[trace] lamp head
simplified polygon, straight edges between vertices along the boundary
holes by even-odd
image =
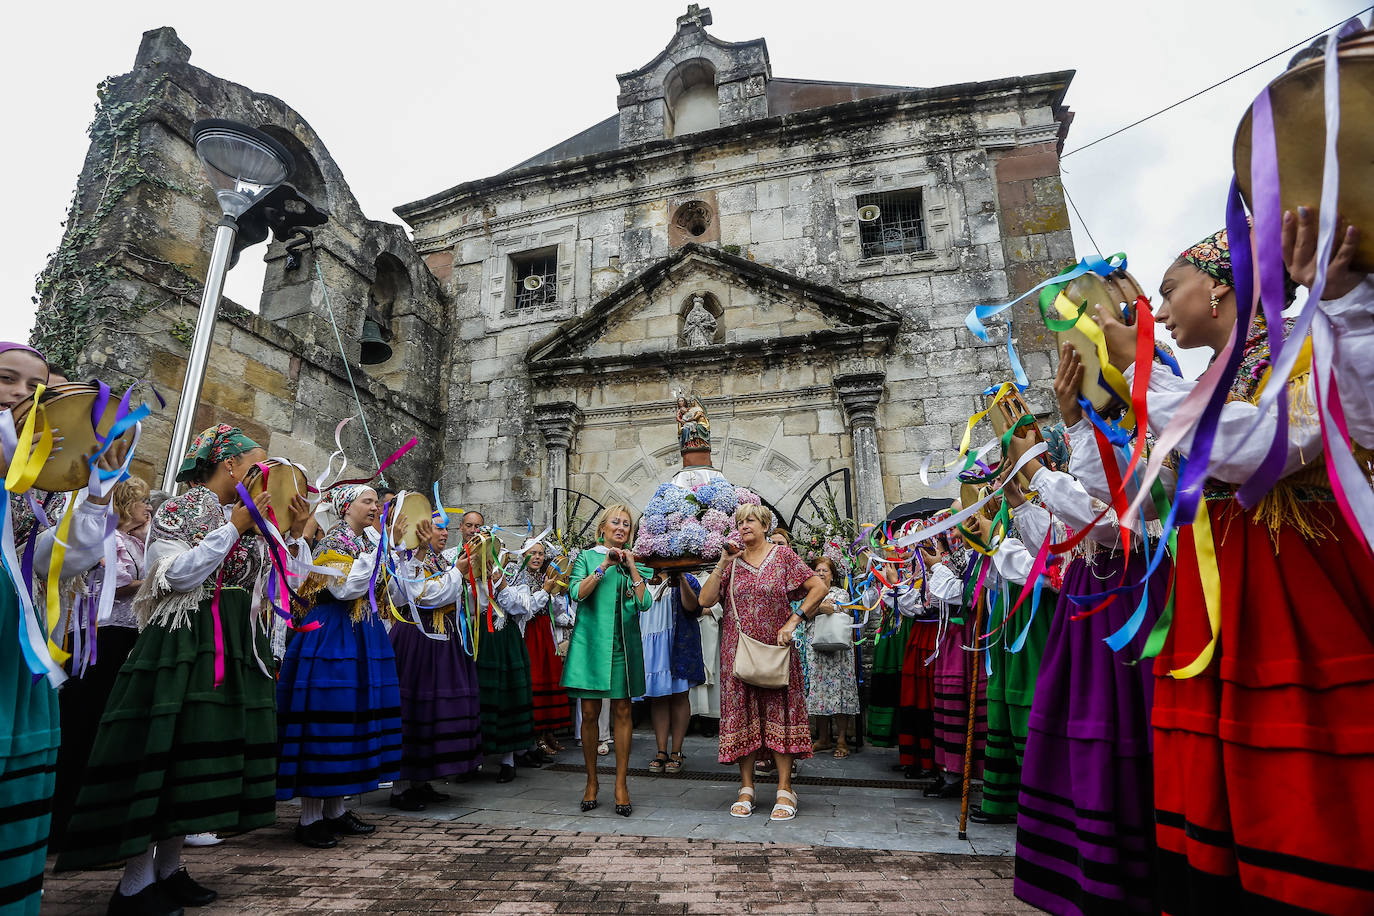
[[[284,146],[263,132],[240,123],[221,119],[208,119],[196,122],[193,128],[195,149],[225,215],[236,219],[256,201],[286,180],[294,169],[294,159]]]

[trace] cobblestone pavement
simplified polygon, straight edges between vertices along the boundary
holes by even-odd
[[[279,807],[281,824],[207,848],[186,849],[185,861],[192,875],[222,894],[218,903],[190,914],[318,914],[352,912],[411,914],[506,913],[637,914],[848,913],[957,914],[1034,913],[1011,896],[1011,859],[998,856],[953,855],[785,844],[635,836],[483,826],[388,815],[373,818],[379,829],[372,838],[346,840],[333,850],[310,850],[294,844],[286,827],[296,815],[292,806]],[[118,871],[48,875],[42,912],[47,916],[102,913],[119,875]]]
[[[379,830],[371,839],[345,840],[335,850],[315,851],[295,845],[289,832],[300,811],[294,804],[280,804],[278,826],[184,853],[191,874],[222,893],[222,901],[195,914],[372,912],[377,913],[875,913],[1030,913],[1011,894],[1013,827],[969,824],[968,840],[957,838],[958,800],[924,799],[919,784],[894,773],[895,750],[867,747],[844,761],[825,753],[802,763],[796,788],[802,802],[795,822],[768,823],[774,784],[759,781],[759,810],[747,820],[727,816],[738,783],[735,768],[717,765],[714,740],[688,737],[684,775],[651,777],[642,769],[653,754],[653,738],[640,731],[635,737],[630,784],[635,814],[627,819],[613,815],[612,775],[600,775],[601,807],[584,815],[578,809],[584,779],[579,748],[570,747],[552,768],[525,770],[509,785],[487,778],[436,786],[454,797],[417,814],[389,809],[385,789],[348,803]],[[45,916],[102,913],[118,878],[118,870],[48,876],[43,909]]]

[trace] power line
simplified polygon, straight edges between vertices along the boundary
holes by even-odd
[[[1331,30],[1339,27],[1351,17],[1346,17],[1333,25],[1323,29],[1304,39],[1236,73],[1231,75],[1168,106],[1062,155],[1062,159],[1103,142],[1192,100],[1241,76],[1289,52],[1306,45]],[[1374,5],[1357,11],[1353,16],[1359,16],[1374,9]]]
[[[1102,257],[1102,253],[1086,223],[1068,191],[1067,186],[1063,184],[1061,178],[1061,186],[1068,201],[1094,248],[1100,259]]]

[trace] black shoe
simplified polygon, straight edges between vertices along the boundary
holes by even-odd
[[[942,773],[939,779],[923,791],[923,797],[950,798],[959,797],[962,793],[962,777],[949,773]]]
[[[597,808],[599,804],[598,799],[592,798],[594,799],[583,799],[580,803],[581,812],[588,812]]]
[[[541,765],[546,765],[555,762],[555,757],[540,748],[536,747],[526,753],[526,757]]]
[[[497,779],[497,783],[508,783],[512,781],[516,778],[516,770],[514,766],[502,764]]]
[[[420,791],[414,788],[409,788],[400,793],[391,793],[389,797],[389,803],[391,807],[410,812],[422,811],[426,809],[425,799]]]
[[[179,905],[190,907],[198,907],[205,906],[215,901],[219,896],[217,892],[200,884],[190,877],[186,869],[182,867],[169,877],[159,882],[167,897]]]
[[[159,882],[155,882],[137,893],[127,896],[121,894],[117,887],[110,901],[107,911],[108,916],[183,916],[184,909],[170,898]]]
[[[298,843],[310,847],[320,849],[327,849],[337,846],[338,841],[333,831],[325,821],[322,819],[309,825],[302,825],[298,823],[295,828],[295,838]]]
[[[326,818],[324,821],[336,836],[365,836],[376,832],[376,826],[365,822],[358,818],[354,812],[347,810],[342,815],[336,818]]]
[[[931,769],[921,769],[919,765],[913,764],[902,768],[905,779],[911,780],[928,779],[939,777],[938,771]]]
[[[436,803],[448,801],[451,797],[449,794],[437,791],[427,782],[418,787],[418,791],[426,802],[432,802]]]
[[[969,820],[982,824],[1010,824],[1016,822],[1016,817],[1012,815],[991,814],[985,813],[981,808],[977,810],[969,813]]]
[[[631,816],[633,809],[631,804],[615,804],[615,813],[620,816],[625,817]]]
[[[521,767],[533,769],[541,768],[544,762],[535,756],[533,752],[525,752],[527,753],[517,754],[514,758],[516,764]],[[503,765],[503,772],[505,768]]]

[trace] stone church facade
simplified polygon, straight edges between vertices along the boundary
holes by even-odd
[[[511,169],[396,208],[413,232],[364,220],[323,145],[299,116],[271,97],[236,94],[183,59],[158,65],[195,87],[166,106],[184,112],[162,139],[189,174],[185,121],[210,114],[284,127],[315,179],[304,186],[333,216],[305,257],[318,260],[332,301],[327,309],[313,263],[289,268],[280,245],[270,248],[268,279],[258,317],[227,304],[224,323],[247,360],[278,367],[266,411],[228,405],[261,425],[273,449],[318,465],[332,448],[334,423],[355,411],[332,335],[337,323],[354,366],[363,315],[381,318],[393,337],[392,360],[357,375],[379,453],[413,432],[431,443],[401,469],[412,487],[437,477],[450,504],[481,508],[495,521],[544,523],[576,496],[641,505],[678,464],[673,394],[690,390],[710,414],[715,466],[790,517],[816,481],[848,471],[854,518],[874,521],[895,503],[930,495],[918,477],[924,456],[954,446],[983,389],[1010,376],[1002,337],[980,344],[962,326],[968,308],[1022,291],[1074,261],[1057,160],[1072,116],[1062,103],[1072,74],[1065,71],[929,89],[774,78],[763,39],[731,44],[709,34],[710,12],[691,7],[665,49],[640,69],[620,75],[617,114]],[[1018,349],[1033,383],[1051,378],[1053,342],[1033,315],[1017,315]],[[83,362],[137,378],[139,354],[99,334],[84,350]],[[147,249],[185,229],[164,220],[133,241]],[[146,38],[139,62],[174,49],[165,29]],[[153,344],[172,388],[177,346]],[[155,325],[189,306],[171,301],[140,318]],[[358,462],[368,454],[352,431],[347,445]]]

